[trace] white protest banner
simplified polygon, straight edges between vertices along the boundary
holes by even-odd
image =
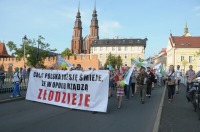
[[[28,100],[35,101],[43,103],[51,104],[64,107],[83,110],[92,111],[107,112],[108,97],[109,79],[109,75],[108,70],[84,71],[80,71],[74,70],[76,71],[60,70],[48,70],[36,69],[32,69],[29,78],[28,91],[27,89],[26,99]]]

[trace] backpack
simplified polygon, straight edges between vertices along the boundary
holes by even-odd
[[[20,79],[19,74],[19,72],[17,72],[17,76],[19,79],[19,83],[22,83],[22,76]]]

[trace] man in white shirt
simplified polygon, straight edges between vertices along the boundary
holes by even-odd
[[[176,94],[180,93],[179,92],[180,84],[182,75],[182,71],[180,69],[180,65],[177,65],[176,74],[177,77],[176,82]]]
[[[21,96],[20,89],[19,91],[19,86],[21,82],[22,76],[20,72],[19,73],[19,69],[17,66],[15,69],[15,72],[13,76],[14,80],[14,90],[11,96],[10,95],[11,98],[15,97],[16,92],[17,93],[17,97]]]

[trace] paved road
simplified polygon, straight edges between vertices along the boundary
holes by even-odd
[[[139,94],[136,95],[129,100],[130,101],[123,100],[123,105],[121,109],[117,109],[117,102],[115,97],[113,97],[109,100],[108,109],[108,113],[98,113],[94,114],[91,112],[76,110],[72,110],[65,108],[34,102],[24,100],[20,100],[13,102],[6,103],[0,104],[0,132],[46,132],[46,131],[51,132],[57,131],[62,132],[115,132],[150,132],[152,131],[158,109],[163,91],[163,87],[153,89],[152,97],[151,99],[147,99],[145,104],[141,104],[140,101]]]
[[[187,100],[185,96],[186,87],[183,85],[181,85],[180,93],[175,95],[174,100],[172,103],[168,103],[167,92],[166,90],[166,92],[165,101],[164,99],[163,109],[161,117],[159,132],[200,132],[200,122],[198,119],[198,113],[194,111],[192,104],[187,102]]]

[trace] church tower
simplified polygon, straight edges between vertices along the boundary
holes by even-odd
[[[82,34],[82,25],[80,11],[80,1],[79,3],[78,10],[75,23],[73,30],[74,30],[73,33],[71,44],[71,52],[74,54],[80,54],[82,51],[82,45],[83,41]]]
[[[94,10],[93,11],[91,23],[90,28],[89,42],[87,48],[87,52],[89,55],[90,51],[90,44],[95,40],[99,39],[99,29],[97,15],[96,6],[96,2],[95,0]]]
[[[187,21],[184,29],[184,35],[182,36],[187,36],[185,37],[190,36],[191,36],[188,31]]]

